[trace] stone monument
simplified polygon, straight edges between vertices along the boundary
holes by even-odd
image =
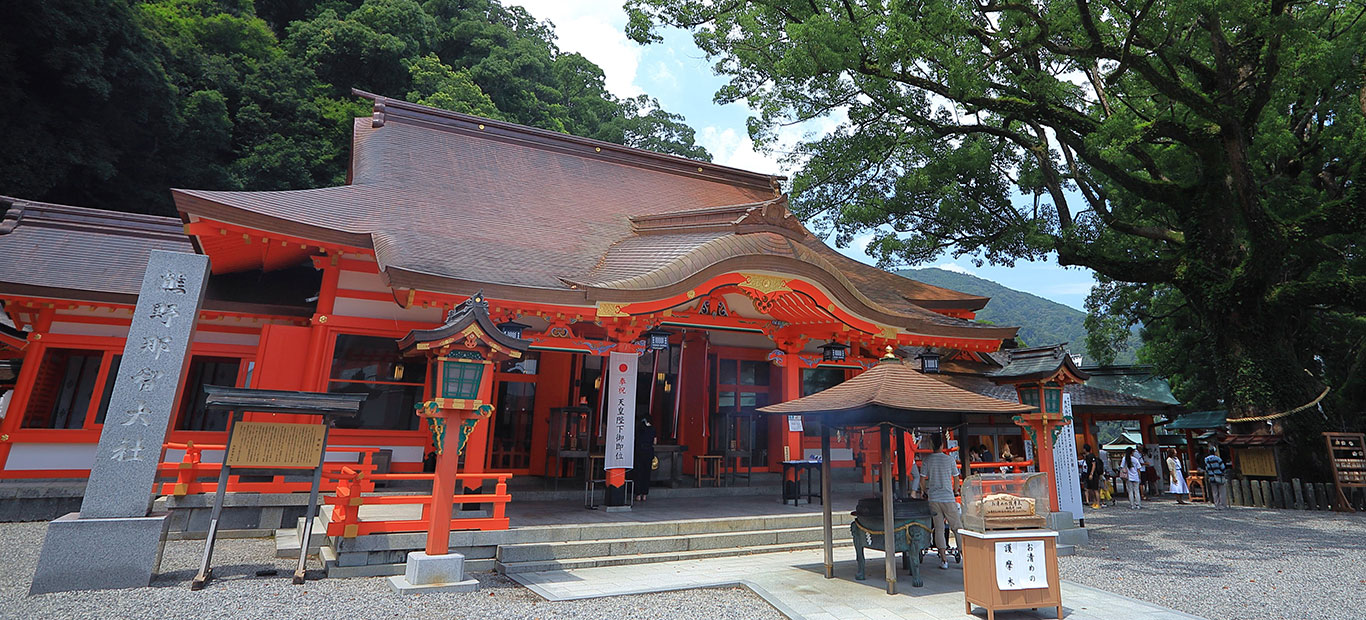
[[[156,471],[184,364],[189,352],[209,270],[209,258],[199,255],[155,250],[151,253],[128,334],[126,344],[80,512],[68,514],[50,522],[29,594],[74,590],[146,587],[159,568],[168,521],[166,513],[150,514]]]

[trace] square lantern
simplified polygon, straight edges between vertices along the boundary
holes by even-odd
[[[498,329],[505,335],[511,338],[517,339],[521,339],[523,331],[530,326],[514,321],[508,321],[497,325]]]
[[[823,360],[830,362],[840,362],[846,360],[846,354],[848,346],[833,340],[819,347],[822,352]]]
[[[662,329],[656,328],[645,333],[648,349],[657,351],[661,350],[665,350],[669,348],[669,338],[671,333]]]
[[[441,398],[452,399],[474,399],[478,397],[485,364],[473,359],[469,360],[445,358],[441,362],[443,370],[439,374],[440,385],[436,386],[436,392]]]
[[[921,372],[927,374],[939,373],[939,368],[940,354],[926,350],[916,357],[921,363]]]

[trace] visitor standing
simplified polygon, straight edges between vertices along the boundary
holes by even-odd
[[[651,475],[655,465],[655,454],[654,445],[656,441],[656,431],[647,416],[638,417],[637,427],[635,431],[634,460],[634,466],[631,473],[633,482],[635,501],[643,502],[648,499]]]
[[[1104,475],[1104,466],[1099,457],[1092,452],[1092,447],[1086,443],[1083,447],[1084,453],[1082,459],[1085,464],[1085,475],[1083,481],[1086,493],[1085,497],[1093,509],[1100,509],[1100,485]]]
[[[1187,504],[1186,499],[1189,493],[1189,489],[1185,480],[1184,473],[1177,451],[1173,448],[1169,448],[1167,452],[1167,457],[1166,461],[1169,479],[1169,492],[1177,496],[1178,504]]]
[[[1227,480],[1226,475],[1226,466],[1220,455],[1216,445],[1211,445],[1209,449],[1209,455],[1204,458],[1206,483],[1213,507],[1217,509],[1227,508],[1226,487]]]
[[[948,569],[946,525],[953,531],[955,546],[958,546],[958,529],[960,529],[959,507],[955,499],[955,492],[959,479],[954,475],[955,465],[954,458],[942,451],[943,439],[942,434],[933,434],[932,439],[932,453],[925,456],[923,470],[924,486],[932,517],[932,523],[941,569]]]
[[[1141,509],[1141,494],[1140,490],[1143,467],[1142,460],[1133,447],[1127,447],[1121,463],[1121,470],[1126,482],[1125,486],[1128,494],[1131,509]]]

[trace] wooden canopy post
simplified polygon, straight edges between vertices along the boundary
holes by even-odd
[[[833,578],[833,526],[831,489],[832,485],[830,477],[831,473],[831,438],[829,422],[826,416],[821,416],[821,489],[824,535],[824,559],[825,575],[827,579]]]
[[[881,479],[885,560],[885,571],[887,582],[887,593],[893,595],[897,593],[896,583],[895,560],[897,546],[895,542],[894,502],[891,469],[891,434],[888,424],[879,425],[879,432],[881,459]]]

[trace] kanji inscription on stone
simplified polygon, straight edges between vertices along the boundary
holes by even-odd
[[[94,463],[81,507],[81,518],[144,517],[149,513],[155,474],[183,368],[187,359],[209,269],[208,258],[200,255],[152,250],[124,348],[122,361],[111,396]]]

